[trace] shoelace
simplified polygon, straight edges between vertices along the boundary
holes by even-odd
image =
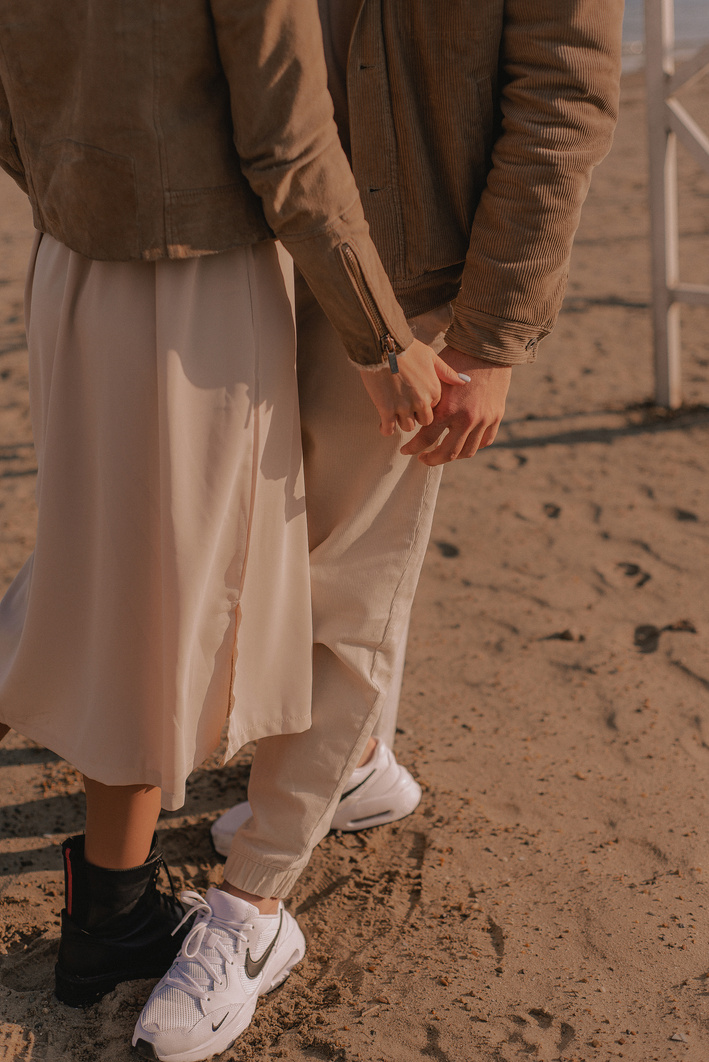
[[[157,897],[158,902],[164,910],[175,910],[182,907],[177,897],[175,886],[168,866],[161,854],[160,854],[152,875],[150,883],[151,892],[153,897]],[[163,892],[158,888],[158,880],[161,869],[164,869],[170,889],[171,895]],[[173,936],[184,922],[184,916],[182,920],[173,932]]]
[[[197,920],[186,936],[180,953],[165,978],[165,985],[177,988],[198,999],[209,999],[209,991],[181,967],[183,961],[194,963],[202,967],[214,987],[222,987],[224,983],[219,972],[200,951],[208,932],[207,945],[219,952],[227,965],[233,965],[234,961],[220,937],[209,929],[210,921],[220,925],[239,941],[246,943],[248,939],[242,929],[253,929],[252,925],[244,923],[242,928],[234,928],[233,924],[226,925],[214,916],[211,906],[200,894],[190,890],[181,892],[180,901],[189,908],[180,922],[173,931],[173,936],[191,916],[197,916]]]

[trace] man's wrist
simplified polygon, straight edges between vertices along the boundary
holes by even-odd
[[[455,369],[465,372],[488,368],[501,369],[510,369],[514,366],[480,355],[475,355],[462,351],[448,345],[441,351],[440,356]]]

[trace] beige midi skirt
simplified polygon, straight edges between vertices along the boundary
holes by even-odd
[[[59,754],[88,776],[108,785],[148,784],[161,786],[165,809],[181,807],[188,773],[214,750],[228,724],[227,758],[251,738],[304,731],[310,724],[312,640],[307,538],[292,313],[274,243],[181,261],[101,262],[86,259],[45,235],[36,237],[26,288],[31,414],[38,461],[36,548],[0,603],[0,720]],[[249,621],[239,633],[241,612],[248,609]]]

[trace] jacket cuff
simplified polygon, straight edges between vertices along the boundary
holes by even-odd
[[[457,350],[499,365],[514,365],[535,362],[538,343],[549,333],[547,329],[494,317],[485,313],[456,305],[454,311],[454,319],[445,336],[448,345]]]
[[[351,361],[362,366],[377,366],[385,359],[381,341],[383,336],[391,336],[398,354],[410,346],[414,338],[365,227],[355,234],[353,230],[358,220],[355,213],[354,219],[342,218],[342,228],[337,224],[323,232],[294,239],[279,235],[340,338]]]

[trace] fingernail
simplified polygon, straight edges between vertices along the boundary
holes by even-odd
[[[463,373],[458,372],[458,376],[459,378],[462,382],[467,383],[471,382],[471,377]]]

